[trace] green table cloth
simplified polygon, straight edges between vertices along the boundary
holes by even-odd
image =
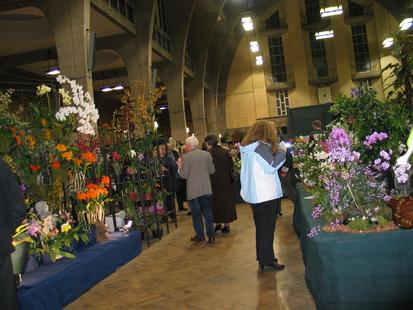
[[[303,198],[310,195],[304,191],[303,186],[299,183],[298,190],[300,195],[293,216],[294,227],[300,239],[305,268],[305,279],[319,309],[413,309],[413,230],[397,230],[388,232],[355,234],[343,233],[328,233],[321,231],[318,236],[313,239],[308,239],[307,234],[316,223],[311,217],[312,209],[312,201]]]

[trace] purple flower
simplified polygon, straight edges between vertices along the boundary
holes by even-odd
[[[404,164],[406,165],[401,165],[395,168],[394,170],[395,176],[398,182],[401,183],[405,183],[407,182],[409,178],[408,171],[410,170],[411,166],[410,164]]]
[[[390,164],[386,162],[383,162],[381,165],[382,170],[384,170],[384,171],[388,169],[390,166]]]
[[[331,150],[338,147],[347,147],[351,145],[351,143],[348,135],[344,129],[342,128],[333,128],[332,132],[330,134],[329,138],[327,142],[328,149]]]
[[[341,184],[334,178],[326,182],[326,188],[329,192],[330,196],[330,202],[333,208],[337,206],[339,204],[340,200],[340,192],[342,188]]]
[[[312,218],[314,219],[318,219],[322,213],[323,210],[321,206],[316,206],[313,210],[312,214]]]
[[[383,200],[387,201],[386,202],[391,200],[392,197],[388,195],[385,195],[383,198]]]
[[[20,184],[20,188],[22,192],[25,192],[27,190],[27,186],[24,184]]]
[[[140,153],[138,156],[138,158],[141,162],[145,157],[144,154]]]
[[[356,88],[352,88],[351,93],[351,97],[354,98],[358,98],[361,94],[361,93],[360,89]]]
[[[383,141],[387,139],[388,137],[387,133],[383,132],[377,133],[378,132],[374,132],[370,135],[367,135],[365,138],[364,145],[368,146],[370,148],[379,141]]]
[[[334,220],[336,221],[331,222],[330,226],[332,229],[336,229],[340,224],[341,226],[341,221],[338,219]]]
[[[320,226],[317,226],[313,227],[307,235],[308,238],[312,238],[316,237],[321,230]]]
[[[382,150],[381,152],[380,150],[380,155],[383,159],[388,160],[392,159],[391,158],[389,154],[384,150]]]
[[[378,166],[379,165],[380,165],[382,161],[379,157],[378,159],[374,160],[374,164]]]
[[[30,236],[35,237],[40,234],[42,228],[40,224],[39,224],[35,221],[31,221],[28,226],[28,230],[27,230]]]

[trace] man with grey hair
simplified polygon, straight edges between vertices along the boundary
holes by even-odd
[[[186,154],[177,160],[178,168],[178,172],[181,177],[187,181],[187,197],[192,213],[192,219],[194,228],[196,235],[190,239],[193,241],[201,241],[205,240],[204,229],[204,220],[205,222],[205,227],[208,238],[208,243],[214,243],[215,239],[213,225],[213,217],[211,205],[212,190],[211,186],[210,175],[215,174],[215,169],[211,155],[207,152],[199,149],[199,142],[195,135],[187,138],[185,142]]]

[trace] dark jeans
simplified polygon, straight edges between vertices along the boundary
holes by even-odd
[[[19,309],[16,292],[15,282],[13,274],[11,260],[9,255],[5,257],[0,257],[0,309],[14,310]]]
[[[273,245],[274,241],[274,236],[276,224],[276,220],[278,211],[280,204],[280,199],[277,199],[256,204],[251,204],[255,224],[256,228],[256,251],[257,261],[259,261],[260,265],[269,265],[273,264],[275,258]]]
[[[206,195],[189,200],[189,205],[191,209],[192,213],[192,218],[194,229],[198,238],[203,239],[205,238],[204,231],[204,220],[205,222],[206,235],[210,238],[214,236],[213,221],[213,215],[211,205],[211,195]]]
[[[185,185],[184,182],[186,181],[179,178],[177,178],[178,189],[176,193],[176,195],[178,206],[178,210],[183,210],[184,208],[185,194],[186,196],[185,189]]]

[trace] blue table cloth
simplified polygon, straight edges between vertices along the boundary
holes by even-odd
[[[109,241],[92,245],[78,251],[75,259],[70,259],[64,258],[53,264],[39,266],[38,270],[34,272],[24,274],[22,284],[18,290],[18,297],[21,310],[39,310],[43,309],[48,310],[61,309],[83,294],[87,290],[112,273],[118,268],[140,254],[141,250],[141,243],[140,232],[135,231],[125,235],[122,233],[111,233]]]

